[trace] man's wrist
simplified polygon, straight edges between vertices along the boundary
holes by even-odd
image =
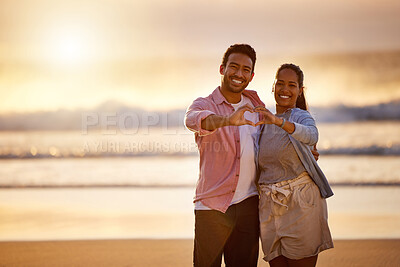
[[[226,115],[228,116],[222,116],[222,126],[231,126],[230,117],[230,115]]]

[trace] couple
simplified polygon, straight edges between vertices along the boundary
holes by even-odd
[[[310,149],[318,141],[318,132],[314,120],[308,112],[303,92],[303,73],[297,65],[285,64],[278,69],[273,89],[276,103],[276,115],[272,114],[265,106],[255,91],[245,89],[254,76],[256,54],[253,48],[246,44],[236,44],[229,47],[225,53],[220,67],[221,83],[208,97],[196,99],[188,109],[185,118],[185,125],[195,133],[195,138],[200,154],[200,170],[194,202],[195,214],[194,267],[221,266],[222,254],[227,267],[236,266],[246,267],[257,266],[260,236],[265,259],[272,266],[315,266],[319,252],[334,247],[327,222],[327,208],[325,198],[333,195],[327,180],[317,164]]]

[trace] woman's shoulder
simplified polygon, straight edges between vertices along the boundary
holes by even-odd
[[[313,118],[309,111],[298,108],[293,108],[292,111],[291,115],[292,119],[296,119]]]

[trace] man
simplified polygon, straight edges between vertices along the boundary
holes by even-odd
[[[256,124],[259,120],[259,114],[254,112],[254,108],[263,104],[255,91],[244,90],[253,78],[256,54],[253,48],[246,44],[236,44],[229,47],[225,53],[220,67],[221,83],[208,97],[196,99],[186,112],[185,121],[187,128],[194,132],[200,155],[200,173],[194,201],[195,205],[195,230],[194,253],[194,266],[221,266],[222,253],[227,266],[257,266],[259,247],[258,193],[256,183],[255,141],[257,130]]]

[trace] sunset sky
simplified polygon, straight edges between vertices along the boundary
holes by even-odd
[[[221,82],[218,70],[222,56],[228,46],[234,43],[249,43],[256,49],[258,57],[255,79],[248,88],[257,90],[265,101],[272,96],[266,92],[270,89],[274,70],[284,61],[291,61],[301,56],[320,54],[351,53],[400,50],[400,2],[396,0],[359,0],[347,1],[289,0],[255,1],[207,0],[203,1],[177,0],[132,1],[124,0],[73,0],[67,1],[45,0],[1,0],[0,5],[0,113],[82,108],[90,108],[111,100],[148,109],[158,109],[185,108],[195,97],[209,94]],[[320,105],[343,103],[360,105],[400,98],[400,84],[393,84],[384,90],[369,91],[364,94],[354,91],[357,100],[343,101],[344,89],[333,90],[317,83],[319,73],[314,70],[308,73],[306,68],[305,73],[309,80],[309,100]],[[341,77],[334,72],[327,77]],[[313,91],[311,87],[325,87]]]

